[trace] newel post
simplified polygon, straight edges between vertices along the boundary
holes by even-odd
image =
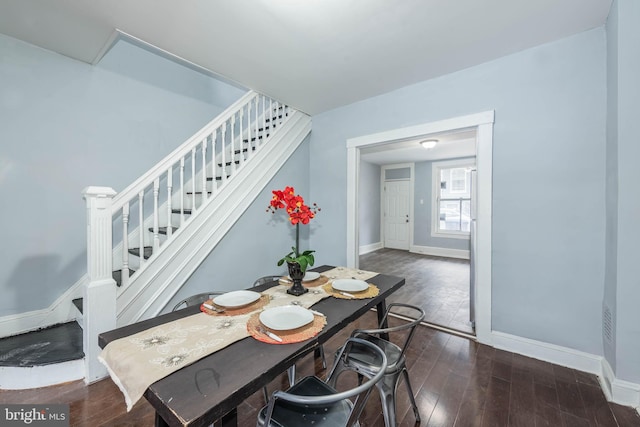
[[[111,187],[88,187],[83,190],[83,197],[86,201],[87,215],[87,268],[89,283],[83,288],[83,346],[85,354],[85,382],[90,383],[107,376],[107,369],[96,359],[101,350],[98,344],[98,334],[116,328],[116,283],[112,276],[112,200],[116,193]]]

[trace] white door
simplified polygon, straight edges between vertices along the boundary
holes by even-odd
[[[384,247],[398,249],[409,250],[410,212],[409,213],[410,201],[410,180],[399,180],[397,181],[385,181],[384,202]]]

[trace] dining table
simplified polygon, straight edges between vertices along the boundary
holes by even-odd
[[[397,276],[376,273],[365,281],[380,289],[376,296],[361,299],[325,297],[310,308],[326,317],[326,325],[314,336],[301,342],[276,345],[268,343],[249,337],[243,338],[220,350],[210,354],[152,383],[142,395],[155,408],[155,426],[206,426],[215,423],[226,427],[237,426],[237,407],[246,399],[284,372],[302,358],[315,351],[329,339],[370,310],[375,308],[380,323],[386,310],[386,298],[405,284],[405,279]],[[164,314],[99,334],[99,345],[103,349],[110,343],[157,326],[200,313],[200,307],[192,306],[177,311]],[[310,270],[321,274],[341,267],[325,265]],[[274,284],[266,284],[250,289],[257,292],[267,291]]]

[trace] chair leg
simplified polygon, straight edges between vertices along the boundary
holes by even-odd
[[[386,427],[396,427],[395,399],[395,389],[394,385],[384,384],[385,378],[377,384],[380,394],[381,403],[382,405],[384,422]]]
[[[269,400],[268,391],[266,386],[264,386],[263,389],[263,396],[266,404],[268,404]]]
[[[321,358],[322,364],[322,368],[325,369],[327,368],[326,360],[323,346],[321,344],[314,352],[314,357],[318,358],[319,357]]]
[[[296,373],[296,367],[294,363],[287,371],[287,373],[290,386],[292,386],[295,384],[296,380],[295,381]]]
[[[418,408],[415,399],[409,379],[409,377],[407,369],[406,368],[402,370],[402,371],[406,385],[407,387],[410,400],[414,413],[416,419],[416,423],[422,422],[421,421],[421,420]]]

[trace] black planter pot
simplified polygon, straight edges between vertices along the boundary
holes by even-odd
[[[289,274],[293,284],[286,292],[295,296],[299,296],[309,291],[308,289],[302,286],[302,280],[305,273],[301,269],[300,265],[296,262],[287,262]]]

